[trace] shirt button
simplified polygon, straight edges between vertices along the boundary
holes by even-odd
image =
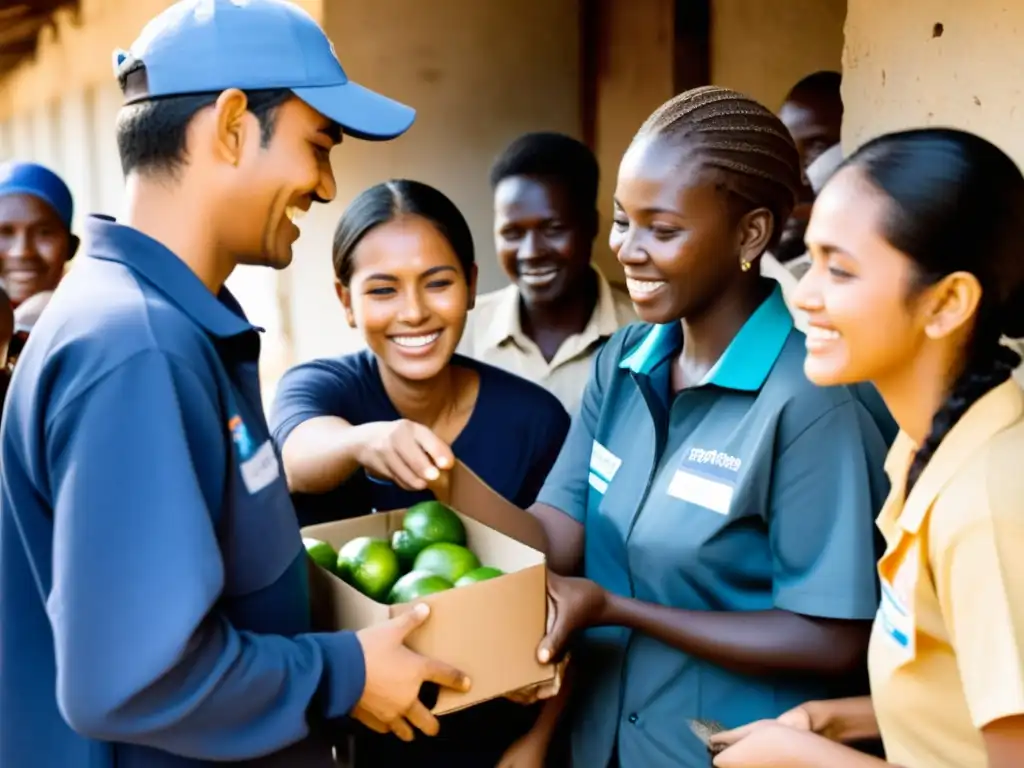
[[[628,717],[628,721],[632,724],[636,724],[638,721],[639,717],[637,713],[631,713]]]

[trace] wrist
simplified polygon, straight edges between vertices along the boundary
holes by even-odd
[[[568,690],[563,688],[557,695],[542,702],[539,713],[532,730],[541,734],[545,734],[550,738],[554,733],[568,702]]]
[[[802,705],[808,714],[813,731],[835,742],[846,743],[877,737],[877,727],[869,701],[865,698],[849,698],[845,699],[814,701]]]
[[[307,636],[320,646],[322,657],[322,667],[320,685],[318,690],[323,716],[329,720],[348,714],[362,698],[367,682],[366,660],[361,638],[355,633],[346,631],[329,633],[315,633]]]
[[[547,745],[553,738],[558,722],[557,718],[550,721],[540,716],[531,729],[527,732],[526,736],[529,740],[540,744]]]
[[[600,598],[595,615],[593,626],[625,626],[623,619],[623,598],[596,585],[596,589],[600,590]]]
[[[380,422],[372,422],[352,427],[346,440],[349,456],[361,467],[367,467],[371,461],[371,447],[375,433],[379,428]]]

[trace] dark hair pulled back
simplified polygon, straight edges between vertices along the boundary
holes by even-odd
[[[335,231],[333,242],[333,267],[338,280],[345,286],[349,285],[354,269],[353,255],[356,248],[365,236],[375,228],[405,215],[419,216],[430,222],[449,243],[462,267],[467,281],[471,279],[475,256],[472,234],[464,217],[455,204],[439,190],[422,182],[398,179],[375,185],[361,192],[348,206],[342,214]]]
[[[973,134],[945,127],[894,132],[866,143],[841,165],[855,167],[888,198],[888,214],[883,224],[886,241],[916,262],[919,288],[930,285],[959,270],[974,275],[983,289],[971,337],[960,368],[946,399],[934,417],[929,434],[916,453],[907,478],[908,495],[948,432],[979,398],[1008,379],[1022,358],[1000,342],[1002,337],[1024,337],[1024,260],[1018,228],[1024,217],[1024,176],[1011,158],[993,144]]]

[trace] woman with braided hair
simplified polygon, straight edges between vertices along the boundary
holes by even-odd
[[[736,92],[709,86],[684,93],[658,109],[642,127],[622,160],[616,185],[611,245],[625,271],[630,295],[643,322],[616,333],[596,357],[594,370],[560,456],[532,510],[547,532],[553,623],[539,650],[540,661],[557,658],[571,642],[570,693],[548,703],[536,729],[508,754],[504,766],[535,766],[561,706],[572,738],[572,764],[581,768],[695,768],[710,763],[706,748],[686,723],[703,718],[732,728],[758,717],[775,717],[818,691],[847,691],[863,665],[876,600],[874,519],[887,491],[882,464],[893,426],[872,387],[816,387],[803,375],[804,335],[795,329],[777,284],[760,276],[756,261],[777,241],[801,180],[798,156],[787,130],[767,108]]]
[[[910,768],[1007,768],[1024,765],[1024,481],[1024,394],[1009,375],[1021,359],[999,340],[1024,336],[1024,267],[1018,230],[1024,215],[1024,175],[1006,154],[982,138],[951,129],[919,129],[879,137],[855,152],[826,185],[813,210],[807,237],[813,261],[796,294],[811,323],[805,368],[812,381],[824,385],[873,380],[902,429],[886,462],[893,488],[877,521],[889,544],[878,568],[883,591],[870,646],[871,698],[810,702],[769,723],[757,723],[720,736],[720,744],[735,744],[716,758],[722,768],[769,766],[864,768],[888,764],[850,751],[836,742],[880,732],[889,764]]]

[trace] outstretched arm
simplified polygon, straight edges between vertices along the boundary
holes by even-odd
[[[623,626],[643,632],[671,646],[734,670],[749,674],[769,674],[779,672],[796,672],[841,675],[857,669],[862,663],[871,625],[862,621],[817,619],[778,609],[754,612],[718,612],[677,609],[610,594],[589,580],[560,577],[549,573],[549,592],[555,604],[556,623],[541,645],[541,658],[555,658],[566,644],[570,635],[579,628],[604,625]]]

